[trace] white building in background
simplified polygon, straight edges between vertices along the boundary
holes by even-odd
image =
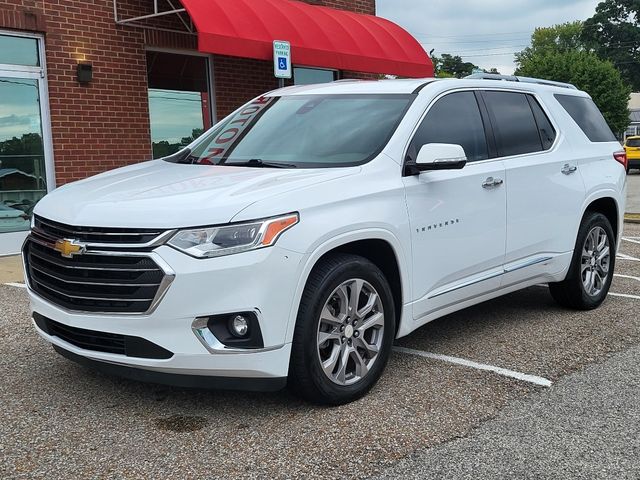
[[[632,93],[629,104],[630,114],[630,125],[625,134],[625,138],[629,136],[636,135],[640,135],[640,93]]]

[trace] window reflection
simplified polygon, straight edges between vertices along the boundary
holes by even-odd
[[[211,118],[209,100],[208,65],[206,57],[183,55],[149,51],[147,55],[147,63],[149,90],[149,104],[151,131],[154,158],[160,158],[176,152],[193,141],[211,126]]]
[[[35,205],[46,193],[44,153],[40,112],[38,81],[29,79],[0,77],[0,233],[28,230],[29,226],[29,219]]]
[[[298,67],[294,67],[294,83],[297,85],[305,85],[332,82],[337,79],[337,72],[333,70],[317,69]]]
[[[38,41],[34,38],[28,38],[5,35],[0,35],[0,64],[9,64],[27,66],[39,66]]]

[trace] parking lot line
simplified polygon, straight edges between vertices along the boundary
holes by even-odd
[[[636,239],[639,237],[622,237],[622,240],[625,241],[632,243],[640,244],[640,240]]]
[[[619,253],[616,255],[617,259],[635,261],[640,261],[640,259],[621,253]]]
[[[546,387],[550,387],[553,383],[545,378],[537,376],[514,371],[499,367],[480,363],[462,358],[428,352],[402,347],[394,347],[394,351],[410,355],[419,356],[424,358],[437,360],[477,369],[492,372],[504,376]]]
[[[627,294],[615,293],[609,292],[608,295],[617,297],[621,297],[635,299],[640,300],[640,296],[636,295]]]
[[[27,284],[21,283],[10,282],[3,285],[6,285],[21,288],[27,288],[26,285]]]
[[[640,282],[640,277],[631,276],[622,274],[614,274],[614,277],[617,277],[622,278],[635,280]]]

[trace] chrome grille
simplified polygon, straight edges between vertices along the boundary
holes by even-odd
[[[163,238],[166,231],[157,229],[106,228],[98,227],[79,227],[71,226],[39,217],[40,216],[34,216],[34,232],[44,237],[52,239],[58,239],[71,238],[85,243],[124,246],[148,246],[156,242],[159,236]]]
[[[123,314],[141,314],[150,313],[158,303],[173,279],[173,272],[154,253],[138,250],[143,246],[138,246],[136,251],[122,251],[123,244],[114,243],[110,245],[113,250],[95,247],[102,244],[86,243],[86,250],[70,258],[63,256],[54,249],[57,240],[49,229],[46,234],[41,230],[35,227],[25,243],[23,254],[28,283],[32,290],[45,299],[69,311]],[[101,233],[94,229],[90,234],[92,238],[101,239]],[[39,226],[48,225],[53,222],[40,220]],[[159,235],[154,231],[152,241]],[[69,234],[61,238],[69,238]]]

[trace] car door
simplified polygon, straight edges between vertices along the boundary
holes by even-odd
[[[431,171],[404,177],[404,182],[411,229],[413,272],[413,315],[416,320],[428,320],[428,315],[499,287],[505,252],[506,218],[506,195],[503,181],[505,173],[503,162],[492,159],[494,146],[488,141],[486,124],[488,120],[482,115],[476,94],[472,91],[459,91],[445,94],[432,103],[412,138],[407,154],[408,160],[415,160],[420,147],[429,143],[445,143],[462,145],[469,163],[461,170]]]
[[[506,169],[505,183],[507,199],[507,226],[504,286],[558,272],[564,268],[574,246],[584,194],[584,185],[578,170],[577,159],[572,156],[570,148],[560,145],[562,139],[535,95],[523,92],[485,91],[482,95],[488,111],[493,128],[499,157],[503,159]]]

